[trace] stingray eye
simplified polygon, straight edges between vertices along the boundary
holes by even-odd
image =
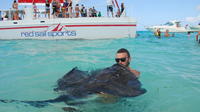
[[[115,76],[116,78],[120,78],[118,77],[121,75],[117,74]]]
[[[119,74],[115,74],[110,78],[114,80],[119,78]]]
[[[121,67],[120,70],[125,71],[126,69],[127,68]]]

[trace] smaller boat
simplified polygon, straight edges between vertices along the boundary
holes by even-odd
[[[190,30],[190,26],[189,28],[187,24],[185,27],[181,26],[180,22],[181,23],[180,21],[173,20],[175,21],[170,21],[166,23],[163,25],[158,26],[154,26],[146,27],[146,29],[152,32],[156,32],[158,29],[162,32],[166,32],[168,30],[170,32],[177,33],[181,33],[194,32],[191,28]]]
[[[200,31],[200,22],[198,25],[194,26],[190,26],[190,29],[197,31]]]

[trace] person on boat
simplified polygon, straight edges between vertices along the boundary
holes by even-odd
[[[64,6],[66,11],[64,12],[66,12],[65,15],[66,18],[69,18],[69,11],[68,7],[69,5],[68,0],[65,0],[64,4],[63,2],[63,6]]]
[[[34,18],[36,18],[38,11],[37,7],[35,3],[33,3],[33,6]]]
[[[109,12],[111,12],[112,16],[113,18],[114,16],[113,10],[114,2],[113,0],[107,0],[107,15],[109,18]]]
[[[101,17],[102,16],[100,10],[98,13],[98,17]]]
[[[93,5],[92,12],[92,17],[97,17],[97,11]]]
[[[180,27],[180,23],[178,22],[176,22],[176,26],[177,28]]]
[[[7,14],[3,17],[3,21],[9,20],[8,19],[8,14],[6,13]]]
[[[63,4],[64,7],[68,7],[68,4],[69,6],[68,0],[65,0]]]
[[[92,8],[89,8],[88,12],[87,16],[88,14],[88,17],[92,17]]]
[[[87,10],[83,4],[82,3],[81,14],[82,17],[87,17]]]
[[[55,16],[58,16],[56,15],[57,13],[57,2],[58,1],[54,0],[52,2],[52,10],[53,10],[52,14],[55,19]]]
[[[79,6],[79,4],[76,4],[75,9],[75,14],[76,16],[74,17],[78,18],[79,16],[80,11]]]
[[[122,15],[125,9],[124,3],[121,3],[121,7],[120,16]]]
[[[61,8],[62,16],[64,18],[66,18],[66,12],[67,14],[66,6],[63,4]]]
[[[69,18],[69,10],[67,6],[66,9],[66,18]]]
[[[128,68],[128,70],[130,70],[138,79],[140,75],[140,72],[134,69],[133,69],[129,66],[131,61],[131,57],[129,51],[127,49],[123,48],[122,48],[118,50],[116,54],[115,59],[116,63],[120,64]]]
[[[185,26],[185,29],[189,29],[189,25],[187,23]]]
[[[69,17],[72,17],[73,16],[72,11],[73,10],[72,5],[72,0],[68,0],[68,7]]]
[[[18,12],[19,11],[17,11],[13,13],[13,20],[19,20],[19,16],[17,15],[19,15]]]
[[[84,5],[82,4],[80,7],[80,12],[82,18],[83,16],[83,9]]]
[[[87,11],[86,7],[82,4],[80,8],[81,17],[87,17]]]
[[[61,6],[60,0],[57,0],[56,13],[56,14],[58,17],[62,17],[61,10],[60,12]]]
[[[116,17],[121,17],[122,13],[123,15],[124,7],[124,3],[121,3],[121,9],[118,7],[116,14]]]
[[[14,0],[13,5],[12,3],[12,8],[16,10],[18,10],[18,4],[16,0]]]
[[[169,31],[167,28],[164,36],[167,37],[169,37],[170,36]]]
[[[50,17],[50,4],[49,0],[46,0],[45,7],[45,18],[47,14],[49,19]]]
[[[120,9],[117,9],[116,15],[114,16],[119,17],[121,16]]]
[[[12,7],[14,10],[13,16],[13,20],[19,20],[18,8],[18,4],[16,0],[14,0],[13,5],[12,3]]]

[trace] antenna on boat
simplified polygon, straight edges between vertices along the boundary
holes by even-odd
[[[121,14],[119,5],[117,0],[114,0],[117,7],[117,16],[120,16]]]
[[[120,9],[119,5],[117,0],[115,0],[115,3],[118,9]]]

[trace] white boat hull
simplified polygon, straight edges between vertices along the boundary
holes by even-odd
[[[173,20],[175,21],[170,21],[166,23],[163,25],[154,26],[146,27],[146,29],[152,32],[157,32],[158,29],[160,32],[166,32],[167,31],[173,33],[184,33],[193,32],[197,31],[192,29],[187,25],[184,27],[183,28],[180,24],[180,21],[179,21]]]
[[[196,26],[192,26],[190,27],[191,29],[196,31],[200,31],[200,25]]]
[[[44,39],[42,40],[49,39],[100,39],[121,38],[130,37],[134,38],[136,35],[136,21],[133,19],[128,17],[116,18],[93,18],[89,17],[91,18],[68,18],[46,19],[29,20],[7,21],[0,21],[0,39],[8,39],[6,40],[13,39]]]
[[[160,29],[161,32],[166,32],[167,29],[169,32],[176,33],[184,33],[192,31],[189,29],[187,29],[183,27],[176,28],[172,27],[173,28],[167,27],[147,27],[146,29],[152,32],[156,32],[158,28],[159,29]]]

